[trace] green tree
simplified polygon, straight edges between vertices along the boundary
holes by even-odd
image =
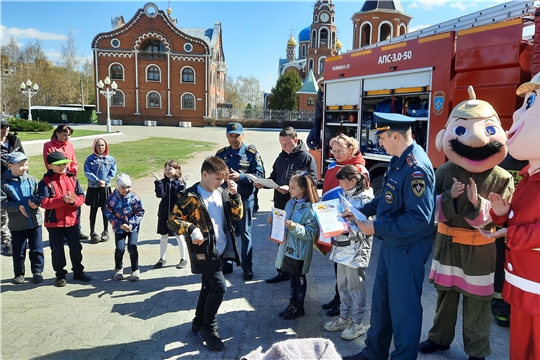
[[[295,93],[300,90],[302,86],[302,81],[299,75],[295,72],[291,71],[287,71],[278,79],[275,87],[271,89],[272,96],[269,103],[268,108],[272,110],[298,110],[298,95]]]

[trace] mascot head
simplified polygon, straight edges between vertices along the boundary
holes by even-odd
[[[506,136],[497,113],[487,101],[477,100],[473,87],[469,86],[468,91],[470,100],[461,102],[452,111],[444,129],[439,132],[436,138],[436,145],[439,151],[443,151],[450,161],[467,170],[474,173],[480,173],[496,166],[503,161],[507,154]]]
[[[540,73],[534,76],[531,81],[523,84],[517,89],[517,95],[525,98],[522,106],[513,113],[513,124],[511,128],[508,132],[508,139],[507,144],[511,156],[519,160],[527,160],[535,162],[540,162],[540,146],[534,145],[540,143],[540,99],[537,98],[540,87]]]

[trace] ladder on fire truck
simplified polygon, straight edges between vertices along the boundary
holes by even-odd
[[[363,46],[362,50],[378,47],[403,41],[451,31],[457,31],[514,19],[519,18],[523,18],[526,22],[526,26],[533,26],[535,13],[536,9],[540,7],[538,1],[512,1],[504,3],[466,15],[453,19],[412,32],[369,45]]]

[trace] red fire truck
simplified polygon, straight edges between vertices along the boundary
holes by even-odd
[[[446,162],[444,154],[435,148],[435,137],[444,126],[453,107],[468,98],[467,87],[472,84],[478,98],[490,102],[498,112],[505,129],[509,129],[512,122],[512,114],[522,103],[522,99],[516,96],[516,88],[540,71],[540,46],[535,44],[535,39],[540,45],[540,11],[533,2],[512,1],[466,16],[327,59],[324,72],[325,84],[325,99],[321,172],[325,171],[328,163],[332,161],[328,141],[339,133],[345,133],[358,139],[372,179],[372,185],[377,192],[382,185],[382,177],[391,159],[379,145],[375,136],[373,116],[373,111],[400,113],[417,118],[413,128],[413,137],[427,152],[435,168]]]

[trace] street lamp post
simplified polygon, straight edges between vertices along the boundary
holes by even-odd
[[[106,131],[108,132],[112,132],[111,128],[110,109],[110,100],[112,96],[116,94],[117,85],[115,81],[111,82],[108,76],[102,81],[100,79],[97,85],[100,90],[100,93],[105,96],[107,103],[107,108]]]
[[[31,99],[37,92],[39,88],[38,84],[34,83],[32,87],[32,82],[29,78],[26,83],[24,82],[21,83],[20,86],[21,89],[23,94],[28,96],[28,107],[29,111],[28,116],[28,120],[32,120],[31,105]]]

